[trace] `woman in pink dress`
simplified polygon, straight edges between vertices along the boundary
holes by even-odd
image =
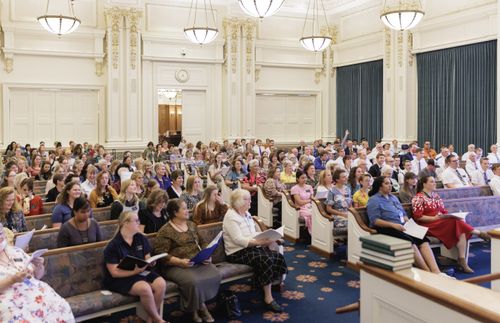
[[[306,184],[307,179],[307,175],[301,170],[297,170],[296,175],[297,184],[291,188],[291,194],[295,204],[300,208],[299,212],[299,216],[304,219],[306,225],[310,234],[312,229],[312,210],[311,199],[315,193],[311,185]]]

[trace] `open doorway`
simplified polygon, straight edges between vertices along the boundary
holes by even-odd
[[[158,136],[159,142],[167,141],[171,144],[178,145],[182,137],[182,90],[178,89],[158,89]]]

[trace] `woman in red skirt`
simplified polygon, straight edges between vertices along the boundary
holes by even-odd
[[[416,196],[412,198],[413,217],[418,223],[429,228],[428,234],[437,238],[449,249],[456,245],[459,253],[459,265],[461,270],[466,273],[472,273],[474,272],[468,265],[465,258],[467,239],[470,239],[472,234],[477,235],[486,241],[490,241],[489,235],[485,232],[479,231],[460,219],[450,216],[444,206],[443,202],[437,193],[434,192],[436,188],[436,183],[434,177],[430,176],[425,176],[420,179],[418,183]]]

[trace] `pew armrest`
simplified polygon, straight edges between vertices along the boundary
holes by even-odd
[[[351,214],[352,214],[358,225],[361,229],[372,234],[374,234],[378,232],[374,229],[369,227],[363,220],[361,216],[358,211],[354,208],[352,208],[352,207],[348,209]]]

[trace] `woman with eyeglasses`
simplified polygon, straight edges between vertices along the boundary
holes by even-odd
[[[133,270],[126,270],[118,268],[119,263],[128,255],[142,259],[149,259],[152,251],[151,245],[148,240],[139,230],[140,222],[136,212],[125,211],[120,214],[118,221],[119,227],[115,235],[108,243],[104,251],[105,274],[103,284],[105,289],[127,295],[138,296],[143,307],[149,317],[148,322],[165,322],[160,315],[162,302],[165,296],[166,283],[163,278],[146,266],[141,268],[136,265]],[[143,274],[148,269],[149,273]],[[154,266],[155,262],[149,265]]]
[[[192,318],[194,322],[213,322],[215,321],[206,307],[205,302],[213,298],[217,295],[221,280],[221,276],[219,272],[211,262],[211,258],[199,264],[195,264],[191,260],[200,251],[207,246],[201,240],[197,230],[197,226],[193,222],[189,221],[189,213],[185,202],[179,199],[173,199],[168,202],[167,207],[167,213],[170,221],[160,229],[154,243],[154,247],[155,253],[168,253],[168,256],[160,260],[160,264],[162,271],[162,275],[175,283],[179,286],[181,298],[180,303],[181,311],[192,312]]]
[[[7,237],[3,230],[3,226],[0,222],[0,302],[1,306],[0,315],[0,322],[75,322],[70,305],[47,284],[40,280],[44,274],[44,260],[40,256],[33,259],[21,249],[8,245]]]
[[[228,207],[224,202],[220,194],[219,190],[216,185],[211,185],[206,188],[204,192],[202,200],[195,206],[193,214],[193,220],[197,225],[204,224],[213,223],[222,221],[227,211]]]

